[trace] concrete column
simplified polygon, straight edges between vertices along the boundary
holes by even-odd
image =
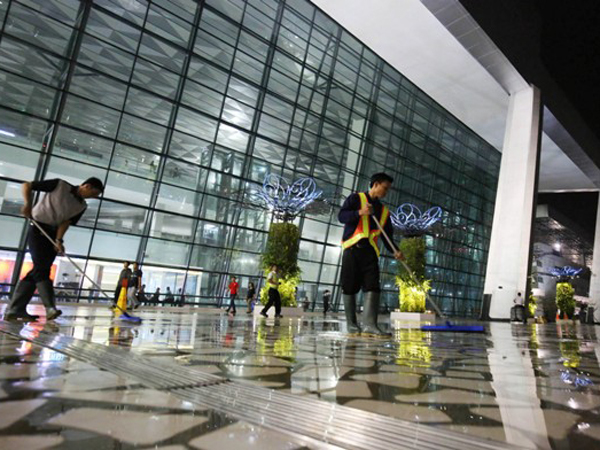
[[[484,290],[484,294],[491,294],[490,315],[491,319],[506,319],[510,317],[510,309],[518,291],[525,297],[530,261],[530,245],[540,148],[541,107],[540,90],[533,86],[511,94],[508,113],[495,207]]]
[[[596,222],[592,262],[592,267],[589,292],[590,303],[594,306],[594,322],[600,322],[600,196],[599,201]]]

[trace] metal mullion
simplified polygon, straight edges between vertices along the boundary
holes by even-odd
[[[12,4],[12,0],[9,0],[9,2],[7,8],[5,12],[5,15],[1,24],[0,25],[0,44],[2,41],[2,39],[5,34],[5,30],[6,24],[7,23],[11,8]]]
[[[267,86],[277,45],[276,44],[284,8],[284,2],[279,2],[277,8],[278,8],[273,22],[273,27],[269,41],[268,52],[265,61],[265,67],[259,87],[254,116],[250,129],[250,134],[245,157],[246,159],[242,173],[242,179],[244,183],[244,187],[241,191],[243,196],[246,192],[245,182],[253,182],[250,178],[250,173],[252,154],[251,148],[253,150],[257,137],[258,129],[263,112],[264,103],[267,92]],[[262,267],[256,277],[258,281],[256,284],[257,293],[260,293],[260,286],[263,275]],[[243,227],[251,231],[256,231],[256,228]],[[269,227],[273,222],[273,218],[271,215]],[[244,5],[244,15],[247,8],[247,4]],[[289,143],[289,133],[286,141]],[[286,163],[284,158],[282,168]],[[269,141],[275,142],[269,138]],[[262,214],[268,214],[266,211]],[[267,240],[268,238],[268,230],[267,232]]]
[[[325,109],[330,100],[331,88],[333,81],[333,76],[337,62],[338,51],[341,44],[341,36],[342,32],[341,28],[338,28],[337,36],[329,42],[335,42],[336,44],[333,49],[331,73],[329,75],[329,80],[324,94],[323,94],[326,101],[324,108]],[[316,165],[318,158],[318,148],[320,143],[321,143],[323,131],[323,125],[325,120],[325,113],[320,118],[319,125],[315,147],[317,148],[311,165],[310,172],[311,177],[314,177]],[[319,265],[318,274],[316,283],[317,295],[320,284],[321,276],[323,269],[323,261],[325,249],[324,247],[321,257],[321,261]],[[300,220],[303,227],[305,216],[303,213]],[[322,65],[319,69],[319,74],[321,72]],[[326,58],[327,52],[324,53]],[[323,63],[325,61],[325,57],[322,62]],[[332,224],[328,223],[328,227]],[[315,300],[315,306],[316,304],[316,299]]]
[[[141,40],[141,33],[137,45],[136,51],[133,55],[134,57],[131,72],[127,81],[123,106],[119,111],[120,113],[115,133],[115,137],[112,141],[112,150],[108,161],[106,170],[107,172],[105,182],[106,184],[108,181],[108,177],[111,171],[111,167],[115,152],[115,146],[119,143],[118,138],[125,112],[125,103],[127,100],[130,89],[138,54],[142,39]],[[90,254],[95,235],[97,230],[98,222],[103,202],[103,198],[100,198],[98,208],[98,212],[94,220],[86,262],[86,266],[84,270],[87,268],[87,263],[90,258]],[[148,14],[148,9],[146,12],[143,23],[145,25]],[[111,44],[107,42],[107,44],[126,52],[131,53]],[[93,38],[98,39],[91,35],[89,35]],[[90,8],[88,8],[88,17]],[[105,42],[101,38],[100,41]],[[70,87],[70,83],[66,88]]]
[[[163,151],[160,157],[152,192],[146,222],[142,231],[142,237],[138,251],[137,261],[142,261],[146,250],[150,235],[151,227],[151,219],[154,215],[156,211],[156,206],[167,159],[171,157],[168,154],[168,148],[171,142],[185,84],[187,80],[187,75],[192,58],[194,44],[196,39],[198,29],[203,8],[203,2],[198,2],[197,7],[188,42],[188,46],[185,50],[185,59],[179,75],[179,82],[175,96],[172,102],[173,105],[164,141]],[[184,296],[187,280],[187,274],[193,253],[194,245],[198,224],[198,219],[193,218],[194,228],[192,233],[189,251],[184,271],[184,276],[182,290]],[[150,9],[149,5],[144,23],[145,26]],[[198,206],[200,212],[202,202]],[[142,40],[140,36],[140,44]]]
[[[39,151],[38,162],[34,177],[34,179],[40,179],[42,175],[46,172],[49,160],[56,135],[54,132],[66,103],[67,91],[75,66],[75,58],[79,50],[81,44],[83,33],[89,14],[91,3],[83,1],[80,5],[79,16],[75,24],[72,28],[71,38],[69,44],[69,57],[67,58],[60,56],[66,66],[61,78],[65,78],[62,87],[57,87],[50,117],[44,120],[47,125],[42,147]],[[25,258],[28,230],[27,225],[22,231],[19,244],[11,281],[11,285],[16,285],[19,280],[19,275]],[[5,19],[5,23],[8,16],[8,10],[12,5],[12,1],[9,5]]]

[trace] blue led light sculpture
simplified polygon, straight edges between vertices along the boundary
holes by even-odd
[[[291,222],[310,204],[321,197],[322,191],[318,189],[315,180],[308,177],[299,179],[290,185],[284,178],[274,174],[269,174],[265,178],[261,189],[253,193],[252,198],[264,208],[272,212],[277,219],[286,222]]]
[[[564,266],[562,267],[556,267],[550,270],[550,274],[558,278],[571,278],[576,276],[584,270],[580,268],[576,268],[569,266]]]
[[[417,236],[425,234],[429,228],[441,219],[443,211],[440,207],[433,207],[423,212],[414,204],[404,203],[398,207],[396,211],[389,214],[393,225],[402,232],[405,236]]]

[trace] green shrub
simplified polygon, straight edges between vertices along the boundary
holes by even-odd
[[[404,256],[404,261],[413,272],[414,279],[406,269],[403,264],[398,263],[398,274],[396,277],[396,284],[399,288],[399,296],[400,310],[403,312],[425,312],[426,306],[426,294],[431,289],[430,280],[425,280],[425,253],[426,247],[424,237],[410,237],[402,240],[399,247]]]
[[[280,284],[278,289],[281,297],[283,306],[296,306],[296,288],[299,284],[301,271],[298,265],[298,255],[300,239],[300,233],[298,227],[291,223],[284,222],[271,224],[269,235],[265,251],[261,259],[262,266],[266,276],[273,265],[277,265],[279,270]],[[260,295],[260,300],[264,305],[268,300],[268,287],[264,286],[261,290]]]
[[[566,315],[570,318],[573,316],[575,307],[574,289],[569,282],[561,282],[556,284],[556,303],[561,312]]]

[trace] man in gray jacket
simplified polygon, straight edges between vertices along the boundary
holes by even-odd
[[[4,316],[5,320],[35,320],[39,317],[27,313],[26,308],[37,288],[40,298],[46,309],[46,321],[53,320],[60,316],[62,312],[55,307],[53,285],[49,275],[56,255],[65,253],[63,238],[70,225],[76,224],[83,214],[87,207],[85,199],[98,197],[103,191],[104,187],[102,182],[97,178],[89,178],[78,186],[74,186],[63,180],[56,179],[23,183],[22,191],[24,202],[22,213],[26,218],[35,220],[55,241],[56,245],[52,243],[34,226],[30,225],[28,236],[28,245],[33,263],[33,268],[17,285],[13,293],[10,304]],[[33,191],[46,193],[42,199],[32,206]]]

